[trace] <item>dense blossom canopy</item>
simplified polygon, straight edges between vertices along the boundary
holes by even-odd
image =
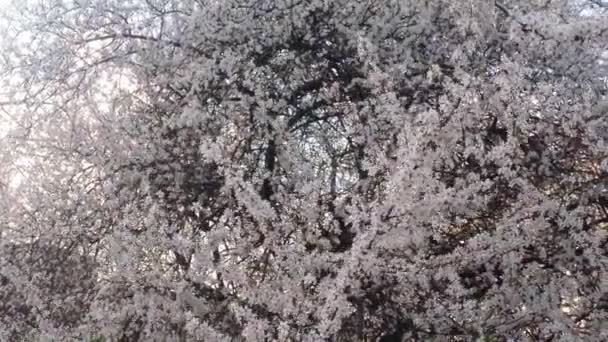
[[[0,340],[211,341],[608,341],[608,103],[604,102],[608,21],[602,14],[581,16],[576,2],[529,0],[178,0],[33,0],[22,2],[3,19],[0,102],[2,113],[0,220]]]

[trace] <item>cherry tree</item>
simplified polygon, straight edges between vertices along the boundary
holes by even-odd
[[[604,17],[581,17],[576,5],[566,1],[278,0],[128,0],[33,0],[16,4],[6,16],[2,55],[2,113],[8,132],[0,145],[7,182],[1,191],[0,290],[0,331],[5,339],[68,340],[94,338],[121,341],[597,341],[608,339],[608,185],[606,88],[601,67],[608,27]]]

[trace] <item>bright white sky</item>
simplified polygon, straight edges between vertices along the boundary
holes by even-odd
[[[10,112],[15,112],[15,107],[6,104],[9,100],[4,91],[9,89],[0,89],[0,153],[6,155],[4,151],[2,151],[6,145],[3,146],[3,142],[10,128],[13,126],[11,117],[13,117]],[[14,0],[0,0],[0,55],[2,54],[4,45],[3,39],[7,36],[6,34],[9,24],[7,11],[9,10]],[[4,179],[0,179],[0,184],[8,184],[9,188],[15,189],[20,184],[23,177],[21,173],[20,166],[12,164],[12,167],[7,165],[0,165],[0,167],[6,168],[10,168],[10,170],[5,169],[0,171],[6,176],[5,171],[9,171],[9,180]],[[7,80],[1,58],[0,60],[0,87],[4,87],[7,82],[10,83],[10,79]],[[19,163],[19,161],[11,160],[15,162]],[[6,160],[0,160],[0,162],[5,161]]]
[[[3,35],[7,28],[8,23],[5,12],[9,5],[12,0],[0,0],[0,35]],[[6,130],[7,126],[6,120],[7,120],[6,116],[1,109],[1,105],[0,106],[0,137],[2,137]],[[0,64],[0,82],[3,83],[1,78],[3,73],[2,70],[2,64]],[[2,94],[0,89],[0,104],[4,101],[6,101],[6,98],[3,98],[1,94]],[[2,49],[2,41],[0,37],[0,49]]]

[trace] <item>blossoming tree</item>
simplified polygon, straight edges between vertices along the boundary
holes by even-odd
[[[608,21],[603,17],[580,17],[567,1],[270,0],[38,0],[21,3],[8,14],[2,52],[2,116],[9,129],[0,146],[7,179],[1,193],[0,288],[0,331],[4,340],[66,340],[96,337],[114,341],[568,341],[608,339],[608,133],[608,105],[603,104],[606,89],[598,63],[608,37]]]

